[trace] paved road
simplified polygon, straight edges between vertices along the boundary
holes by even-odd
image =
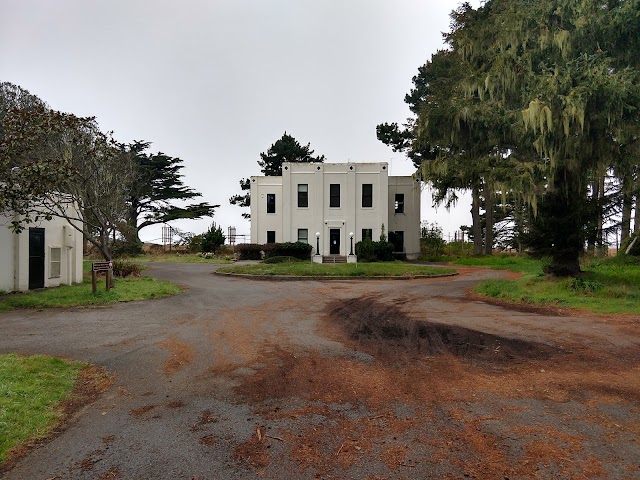
[[[438,280],[333,282],[266,282],[212,276],[213,266],[196,264],[153,264],[150,274],[188,286],[186,293],[170,298],[98,308],[11,312],[0,315],[0,352],[43,353],[88,361],[106,367],[116,377],[113,387],[97,401],[81,410],[66,431],[26,457],[4,476],[9,479],[178,478],[228,479],[269,478],[438,478],[444,475],[459,476],[467,472],[486,478],[514,472],[513,459],[526,459],[536,432],[528,431],[526,441],[511,441],[503,428],[528,424],[542,414],[562,435],[552,437],[567,447],[564,464],[548,451],[550,470],[536,470],[536,478],[553,478],[573,463],[583,473],[593,463],[609,475],[621,473],[637,479],[638,431],[610,432],[616,427],[580,423],[587,401],[584,393],[576,394],[558,377],[546,385],[551,393],[515,397],[500,390],[502,384],[520,382],[518,371],[481,372],[476,365],[426,356],[418,361],[421,370],[412,370],[415,362],[398,368],[397,359],[381,361],[385,352],[355,346],[330,321],[331,309],[353,299],[393,308],[396,314],[536,343],[552,348],[580,344],[588,351],[607,348],[622,352],[638,351],[638,337],[627,323],[572,317],[556,317],[510,310],[467,299],[466,292],[478,279],[501,276],[496,272],[470,269],[458,277]],[[635,389],[610,402],[607,421],[640,425],[639,404],[625,400]],[[521,375],[540,375],[538,364]],[[572,443],[574,437],[589,440],[578,447]],[[529,411],[528,416],[515,417],[518,408]],[[637,365],[631,365],[628,374],[638,374]],[[455,377],[461,389],[450,390]],[[486,458],[495,458],[489,471]],[[426,378],[401,379],[414,374]],[[610,433],[607,441],[596,439]]]

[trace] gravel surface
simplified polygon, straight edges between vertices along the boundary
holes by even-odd
[[[629,316],[559,316],[512,310],[470,299],[466,291],[482,278],[498,278],[505,273],[464,267],[457,277],[403,281],[331,281],[269,282],[214,276],[211,264],[151,264],[149,274],[184,285],[188,291],[175,297],[96,308],[16,311],[0,314],[0,352],[42,353],[89,361],[108,369],[116,379],[108,392],[76,414],[65,431],[18,462],[3,479],[273,479],[536,478],[640,478],[640,318]]]

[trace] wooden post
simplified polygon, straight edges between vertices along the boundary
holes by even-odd
[[[106,276],[106,290],[109,291],[112,286],[113,266],[112,262],[93,262],[92,265],[92,289],[94,296],[97,291],[97,272],[105,272]]]

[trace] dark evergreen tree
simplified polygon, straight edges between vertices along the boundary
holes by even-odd
[[[282,137],[272,144],[266,152],[260,153],[260,159],[257,164],[261,167],[262,174],[266,176],[280,176],[282,171],[282,166],[284,162],[297,163],[302,163],[325,162],[325,155],[313,156],[314,152],[311,148],[309,143],[305,146],[301,145],[297,140],[285,131]],[[242,207],[250,207],[250,182],[249,178],[244,178],[240,180],[240,187],[245,193],[238,194],[233,196],[229,199],[230,204]],[[250,213],[242,213],[243,218],[250,218]]]
[[[148,142],[136,141],[128,145],[121,145],[122,151],[130,155],[133,165],[135,178],[131,184],[127,198],[128,208],[128,215],[122,233],[130,244],[140,244],[139,231],[148,226],[180,219],[197,219],[213,215],[215,210],[220,205],[212,205],[206,202],[194,203],[181,206],[175,205],[175,201],[182,202],[201,197],[200,193],[185,185],[183,181],[181,171],[184,166],[182,159],[169,156],[161,152],[153,154],[146,153],[151,144]]]

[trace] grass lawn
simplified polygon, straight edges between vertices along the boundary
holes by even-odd
[[[595,312],[612,314],[621,313],[640,314],[640,257],[627,257],[596,258],[583,265],[584,274],[577,278],[553,278],[542,274],[542,261],[524,258],[514,258],[512,263],[507,259],[496,257],[462,259],[455,263],[462,264],[484,265],[494,268],[507,269],[524,273],[524,277],[514,280],[489,280],[479,283],[474,290],[478,294],[503,300],[534,305],[577,308]]]
[[[159,254],[148,254],[122,259],[125,260],[130,260],[138,262],[150,262],[173,263],[196,263],[219,264],[229,264],[233,263],[233,259],[229,256],[208,258],[189,253],[163,253]]]
[[[67,307],[89,305],[99,305],[111,303],[159,298],[181,293],[181,288],[171,282],[161,281],[148,277],[140,277],[116,278],[116,287],[107,292],[105,288],[105,280],[103,276],[98,277],[98,290],[95,297],[92,292],[90,275],[85,277],[82,284],[66,285],[41,290],[8,294],[0,296],[0,312],[21,308]],[[85,274],[90,267],[90,262],[84,261]]]
[[[268,264],[235,265],[218,269],[218,272],[243,274],[264,275],[314,276],[351,276],[355,277],[378,276],[399,276],[434,275],[455,273],[455,269],[414,265],[401,262],[389,262],[367,263],[361,262],[357,264],[319,264],[306,261],[288,263]]]
[[[28,440],[46,437],[57,422],[63,412],[57,406],[68,398],[72,391],[76,380],[80,372],[86,365],[80,362],[67,361],[57,358],[42,356],[25,357],[12,354],[0,355],[0,464],[7,459],[9,450],[18,446]]]

